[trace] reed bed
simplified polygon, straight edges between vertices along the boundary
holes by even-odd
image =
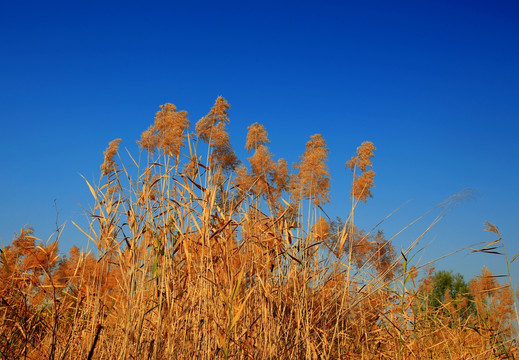
[[[352,173],[351,210],[344,221],[329,219],[323,209],[329,198],[328,150],[322,135],[312,135],[299,162],[291,170],[283,159],[275,161],[268,148],[268,134],[261,124],[250,125],[245,148],[251,153],[247,165],[240,162],[232,149],[227,130],[229,104],[221,96],[190,133],[187,113],[170,104],[162,105],[151,127],[142,133],[140,160],[130,156],[129,164],[123,164],[119,156],[120,138],[109,143],[98,184],[86,182],[93,198],[88,227],[81,229],[93,249],[83,252],[74,246],[67,257],[58,255],[58,241],[45,244],[34,238],[32,228],[24,227],[9,246],[2,248],[0,270],[0,356],[4,359],[402,359],[472,359],[513,358],[518,355],[515,329],[511,323],[516,316],[513,290],[506,284],[501,286],[487,269],[470,283],[470,290],[453,298],[446,294],[440,302],[434,294],[432,269],[411,262],[418,239],[398,255],[381,231],[364,231],[355,227],[354,216],[357,205],[370,199],[375,175],[371,161],[376,147],[365,141],[345,166]],[[460,200],[458,195],[441,204],[437,222]],[[501,239],[477,251],[498,252]]]

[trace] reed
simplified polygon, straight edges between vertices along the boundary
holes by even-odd
[[[126,166],[118,158],[120,138],[109,143],[98,184],[86,182],[93,198],[88,227],[80,229],[94,248],[86,253],[74,247],[66,257],[58,256],[57,243],[43,244],[36,239],[31,228],[25,226],[9,246],[2,248],[0,268],[0,355],[5,359],[329,359],[480,359],[514,357],[518,352],[512,321],[514,298],[508,285],[501,286],[487,269],[471,283],[469,293],[431,305],[433,272],[417,277],[424,267],[411,262],[416,241],[398,255],[383,232],[367,232],[356,227],[354,217],[357,205],[371,197],[375,174],[371,161],[376,147],[365,141],[345,166],[352,172],[351,210],[345,221],[331,221],[322,209],[329,199],[330,178],[326,162],[328,150],[321,134],[312,135],[299,162],[290,170],[285,159],[274,160],[267,146],[269,142],[265,128],[259,124],[250,125],[247,137],[248,165],[240,162],[233,151],[227,130],[229,104],[220,96],[207,115],[195,124],[195,131],[190,134],[187,113],[168,103],[160,107],[153,122],[139,141],[145,160],[132,159]],[[452,201],[442,205],[445,213],[456,203]]]

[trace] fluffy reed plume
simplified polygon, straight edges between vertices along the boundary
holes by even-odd
[[[239,163],[239,161],[232,148],[228,134],[226,131],[226,125],[229,121],[227,110],[231,107],[224,98],[220,96],[216,99],[215,103],[208,114],[199,120],[196,125],[196,134],[200,139],[209,144],[213,151],[209,160],[211,165],[215,165],[225,171],[233,171]]]
[[[284,192],[288,191],[289,187],[290,180],[290,176],[288,164],[286,160],[280,157],[277,162],[276,170],[273,174],[273,184],[274,182],[273,194],[275,199],[279,199]]]
[[[329,224],[324,217],[320,217],[317,221],[312,227],[312,235],[318,240],[322,240],[329,236]]]
[[[186,111],[177,111],[176,106],[169,103],[160,106],[161,110],[156,113],[154,124],[142,133],[141,140],[137,142],[141,147],[150,153],[160,150],[165,155],[171,156],[177,160],[180,153],[180,148],[183,144],[185,137],[185,132],[189,126],[189,122]]]
[[[360,147],[357,148],[357,154],[350,159],[350,160],[346,162],[346,167],[353,171],[354,167],[357,166],[363,173],[368,167],[372,167],[371,159],[374,155],[373,151],[376,150],[372,142],[367,141],[362,143]]]
[[[359,201],[367,202],[367,198],[372,196],[371,190],[374,186],[374,179],[375,173],[373,170],[369,170],[364,172],[359,176],[355,177],[352,187],[351,196],[355,199]]]
[[[270,142],[268,138],[268,134],[265,129],[263,125],[255,123],[248,127],[248,131],[246,140],[246,144],[245,146],[247,151],[258,149],[258,147],[266,144]]]
[[[0,253],[0,359],[402,359],[484,359],[519,357],[512,319],[513,296],[510,287],[486,269],[459,292],[439,281],[441,273],[410,262],[414,254],[413,245],[398,256],[382,232],[359,230],[350,219],[329,221],[322,208],[329,199],[328,149],[321,135],[312,135],[294,175],[283,158],[275,162],[268,148],[268,134],[261,124],[250,125],[245,148],[252,153],[248,165],[238,165],[224,126],[229,123],[227,102],[220,96],[209,113],[196,124],[197,139],[183,136],[188,130],[187,114],[166,103],[157,114],[154,124],[144,132],[139,144],[150,153],[161,153],[129,168],[114,161],[120,139],[109,144],[99,184],[87,184],[94,198],[86,227],[80,229],[89,241],[90,252],[73,247],[67,257],[57,254],[57,241],[46,243],[36,239],[31,227],[24,227]],[[367,200],[372,183],[364,179],[370,171],[374,145],[366,141],[346,165],[355,173],[352,194],[355,202]],[[288,196],[310,199],[308,214],[300,206],[289,206]],[[495,252],[502,239],[496,226],[487,228],[500,238],[477,252]],[[199,139],[208,144],[206,159],[197,152]],[[341,255],[341,247],[348,249],[348,256]]]
[[[276,164],[272,159],[272,155],[265,144],[270,142],[267,136],[267,133],[263,125],[255,123],[248,127],[248,131],[246,141],[246,150],[249,151],[254,150],[254,154],[248,158],[250,165],[250,174],[244,174],[242,169],[239,174],[241,174],[243,178],[237,178],[237,183],[246,183],[251,188],[252,192],[258,196],[260,196],[267,193],[269,186],[276,171]]]
[[[351,193],[351,197],[356,201],[367,202],[367,197],[372,197],[371,190],[374,186],[374,181],[375,171],[366,169],[372,167],[371,159],[374,155],[373,151],[376,149],[372,143],[367,141],[362,143],[360,147],[357,148],[357,154],[346,162],[346,168],[349,168],[353,173],[353,183]],[[360,174],[356,173],[355,168],[360,169]]]
[[[214,127],[219,123],[229,123],[229,118],[227,110],[229,110],[230,106],[226,100],[220,96],[216,99],[215,103],[208,114],[199,120],[196,125],[196,132],[199,138],[214,147],[215,147],[220,143],[225,142],[226,137],[217,131],[221,130]]]
[[[281,206],[279,199],[282,193],[288,189],[289,179],[289,172],[287,162],[283,159],[279,159],[277,163],[271,158],[273,157],[266,145],[269,142],[268,135],[263,125],[255,123],[248,127],[248,130],[245,147],[248,152],[254,150],[253,155],[248,158],[250,166],[250,171],[243,165],[237,168],[234,184],[243,191],[248,192],[258,197],[264,196],[273,212],[280,211]]]
[[[101,172],[103,176],[108,175],[116,171],[117,167],[114,158],[118,150],[121,139],[115,139],[110,142],[108,147],[104,153],[104,161],[101,167]]]
[[[302,196],[308,199],[312,199],[314,204],[317,206],[327,203],[329,199],[330,182],[328,169],[326,163],[328,155],[328,151],[324,138],[319,134],[315,134],[310,137],[310,141],[307,142],[305,152],[300,158],[300,163],[294,167],[300,171],[293,177],[292,188],[292,194],[297,199]]]

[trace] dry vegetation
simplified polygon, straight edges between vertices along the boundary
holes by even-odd
[[[125,167],[118,158],[120,139],[112,141],[106,151],[99,185],[88,184],[94,199],[89,227],[82,230],[96,250],[82,253],[75,246],[67,257],[58,256],[57,241],[46,245],[36,240],[30,227],[23,228],[10,245],[2,249],[0,267],[0,356],[4,359],[212,359],[216,358],[267,359],[466,359],[512,358],[516,355],[514,297],[509,285],[501,285],[487,269],[471,282],[467,291],[436,295],[432,270],[419,277],[420,266],[409,264],[416,241],[398,255],[381,231],[362,231],[354,225],[355,207],[370,198],[375,176],[371,161],[376,147],[365,141],[345,166],[352,173],[351,212],[345,221],[331,221],[321,209],[329,200],[330,179],[326,163],[328,151],[322,135],[312,135],[299,162],[291,170],[284,159],[274,160],[267,146],[269,142],[265,128],[257,123],[250,126],[246,141],[248,165],[240,163],[231,146],[227,130],[229,104],[220,96],[208,114],[196,123],[195,132],[190,134],[187,113],[170,104],[162,105],[153,125],[143,133],[139,143],[146,158],[145,165],[133,159]],[[502,253],[501,237],[478,251]],[[457,200],[446,201],[439,219]],[[488,229],[498,234],[498,230],[490,224]]]

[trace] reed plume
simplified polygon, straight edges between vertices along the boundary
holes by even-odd
[[[142,133],[141,139],[137,143],[150,154],[160,150],[164,155],[169,155],[178,161],[178,157],[185,138],[185,133],[189,126],[189,122],[186,111],[177,111],[176,105],[169,103],[160,106],[161,110],[156,113],[154,124]]]
[[[108,147],[104,153],[104,161],[101,167],[101,172],[103,176],[108,175],[116,171],[117,167],[114,158],[118,150],[121,139],[115,139],[110,142]]]
[[[305,198],[312,199],[314,204],[317,206],[327,203],[329,200],[329,193],[330,185],[329,172],[326,164],[329,150],[327,149],[325,139],[319,134],[315,134],[310,137],[310,141],[307,142],[305,152],[300,158],[300,163],[294,166],[299,172],[293,177],[292,186],[292,194],[294,194],[296,199],[302,195]]]

